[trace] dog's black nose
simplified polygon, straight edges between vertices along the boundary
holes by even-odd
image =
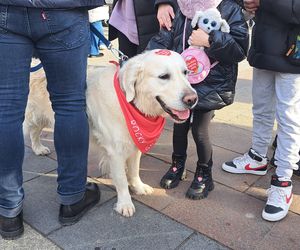
[[[183,100],[183,101],[189,108],[193,107],[193,105],[197,102],[198,98],[197,94],[193,93],[192,94],[188,94],[184,96],[182,100]]]

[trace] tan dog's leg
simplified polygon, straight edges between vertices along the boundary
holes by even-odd
[[[132,202],[131,197],[129,191],[127,179],[125,169],[125,160],[119,157],[114,156],[110,158],[111,170],[110,169],[111,173],[112,180],[116,188],[117,194],[117,202],[115,205],[114,209],[119,213],[126,217],[130,217],[134,214],[135,210],[134,204]]]
[[[40,124],[36,124],[32,125],[32,123],[28,128],[30,136],[33,152],[37,155],[46,155],[50,154],[50,149],[42,144],[40,140],[40,136],[44,126]]]
[[[148,185],[143,183],[140,178],[139,174],[140,164],[141,153],[142,152],[138,151],[132,155],[127,161],[128,171],[128,180],[130,187],[130,189],[134,192],[139,195],[147,195],[153,193],[153,189],[152,187]]]

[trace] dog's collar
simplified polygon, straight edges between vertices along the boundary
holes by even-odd
[[[145,153],[150,150],[153,145],[155,144],[163,130],[165,123],[165,118],[160,116],[154,117],[147,116],[139,111],[132,103],[128,103],[124,94],[120,87],[118,76],[118,69],[114,76],[114,85],[121,109],[123,113],[129,133],[130,133],[131,137],[135,144],[142,153]]]

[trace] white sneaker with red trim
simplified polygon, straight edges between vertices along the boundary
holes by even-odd
[[[231,161],[223,163],[222,168],[224,170],[228,172],[233,173],[240,174],[245,173],[257,175],[265,175],[267,172],[267,167],[268,161],[267,157],[264,157],[260,155],[252,149],[251,149],[246,153],[242,156],[236,158]]]
[[[262,213],[263,220],[264,219],[268,221],[278,221],[284,218],[288,213],[288,211],[293,199],[292,188],[292,182],[289,180],[282,180],[275,175],[273,175],[272,178],[271,183],[271,187],[267,190],[268,195],[268,199],[265,207]]]

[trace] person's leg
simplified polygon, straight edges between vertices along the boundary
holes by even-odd
[[[215,111],[195,110],[194,113],[192,127],[192,132],[194,140],[196,144],[197,149],[198,161],[199,164],[206,164],[206,165],[211,161],[212,155],[212,145],[209,136],[209,125],[211,121],[211,119]]]
[[[271,141],[275,117],[275,73],[271,71],[255,69],[254,67],[253,72],[253,83],[252,90],[253,106],[252,110],[253,114],[253,122],[252,143],[252,147],[254,151],[261,155],[265,157],[267,153],[268,147]]]
[[[47,81],[47,86],[55,115],[54,140],[55,148],[57,153],[58,169],[58,192],[60,199],[61,205],[71,205],[82,201],[85,197],[87,174],[87,162],[89,138],[89,131],[86,110],[86,100],[85,96],[86,84],[87,55],[89,50],[90,42],[90,36],[88,23],[87,12],[83,10],[65,10],[67,11],[45,10],[46,21],[36,25],[33,31],[44,39],[36,39],[39,41],[36,45],[37,51],[46,73]],[[39,12],[33,9],[31,18],[33,23],[40,16]],[[70,30],[66,36],[65,30]]]
[[[105,36],[104,33],[103,25],[102,21],[98,21],[100,22],[97,24],[97,27],[100,33],[104,36]],[[102,49],[106,47],[102,40],[100,38],[98,44],[99,49]]]
[[[129,41],[129,40],[122,32],[118,31],[118,34],[119,50],[122,52],[130,58],[138,54],[137,53],[138,46]]]
[[[91,44],[89,56],[91,57],[94,56],[104,56],[102,55],[104,54],[99,52],[99,48],[100,40],[98,36],[91,31]],[[102,34],[103,34],[103,29],[101,21],[97,21],[89,24],[94,27],[96,29]]]
[[[276,174],[272,176],[271,182],[271,186],[268,192],[268,199],[265,208],[263,209],[262,216],[265,220],[272,221],[278,221],[284,218],[288,213],[288,211],[293,199],[291,178],[293,173],[293,169],[297,169],[297,164],[299,160],[299,153],[298,155],[300,136],[300,127],[299,123],[300,117],[300,74],[296,74],[276,73],[276,80],[275,85],[277,102],[276,103],[276,117],[278,125],[277,134],[277,147],[275,153]]]
[[[275,116],[275,73],[270,71],[253,68],[252,92],[253,104],[253,121],[252,144],[252,148],[242,156],[236,158],[231,161],[223,163],[222,168],[224,170],[231,173],[246,173],[258,175],[265,175],[267,172],[267,165],[268,161],[266,156],[269,144],[271,140]]]
[[[209,136],[209,125],[211,121],[214,111],[194,110],[193,117],[192,127],[192,131],[193,137],[197,147],[198,162],[193,181],[191,185],[187,191],[186,196],[191,199],[201,199],[207,197],[209,191],[213,190],[214,187],[212,177],[212,164],[213,166],[212,157],[212,145]]]
[[[2,22],[0,24],[0,106],[0,232],[3,237],[17,237],[23,232],[23,225],[21,221],[18,222],[18,228],[15,227],[16,219],[13,219],[21,213],[24,196],[24,191],[22,187],[23,178],[22,175],[22,166],[24,155],[24,144],[22,124],[24,120],[24,115],[27,102],[30,64],[33,48],[31,40],[27,38],[28,34],[25,11],[25,8],[19,8],[0,5],[0,13]],[[10,218],[14,221],[7,222],[6,218]]]
[[[279,176],[291,178],[292,174],[292,169],[298,169],[297,163],[299,160],[299,154],[300,128],[299,122],[300,118],[300,74],[288,74],[278,73],[276,76],[276,94],[277,98],[276,111],[276,118],[278,126],[277,133],[277,146],[275,156],[275,164],[277,165],[276,174]]]
[[[190,126],[190,122],[191,116],[186,122],[179,124],[174,122],[173,131],[173,144],[172,163],[169,169],[166,173],[162,178],[160,182],[160,185],[162,188],[169,189],[177,187],[180,181],[186,177],[186,172],[185,168],[186,154],[188,143],[188,134]]]

